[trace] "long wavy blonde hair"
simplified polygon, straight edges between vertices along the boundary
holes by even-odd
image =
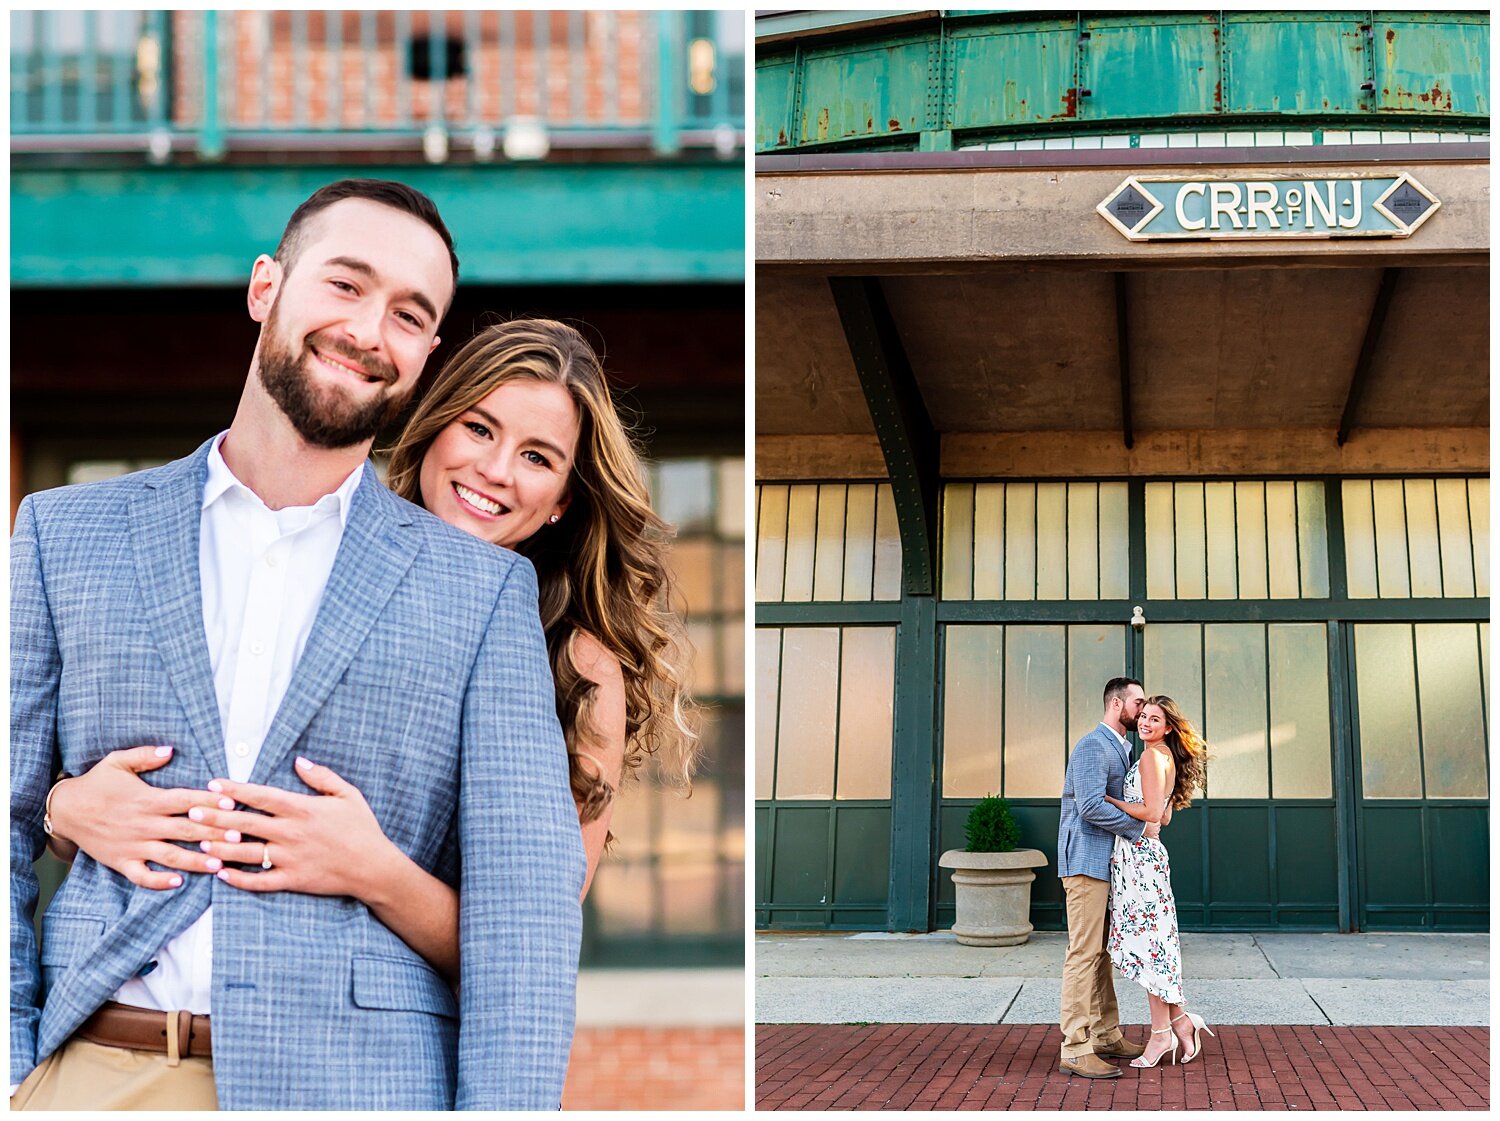
[[[1175,783],[1169,802],[1173,810],[1184,809],[1191,805],[1194,792],[1204,787],[1209,749],[1208,744],[1172,698],[1163,694],[1146,698],[1142,705],[1154,705],[1161,709],[1167,725],[1164,741],[1173,756],[1175,767]]]
[[[579,672],[572,657],[573,640],[581,630],[595,637],[620,662],[626,695],[625,779],[650,755],[657,756],[657,774],[670,785],[689,790],[698,750],[697,717],[684,685],[687,647],[678,618],[667,606],[670,583],[664,559],[672,529],[654,513],[642,479],[641,456],[617,413],[597,355],[580,333],[564,323],[541,319],[517,319],[484,328],[449,359],[422,398],[390,452],[387,484],[400,496],[424,506],[419,483],[422,460],[437,436],[501,385],[521,379],[557,384],[567,390],[579,417],[578,445],[568,485],[569,504],[559,523],[546,526],[515,548],[532,562],[538,575],[540,613],[556,688],[557,711],[569,753],[571,786],[583,823],[597,819],[615,795],[585,745],[593,732],[592,704],[596,686]]]

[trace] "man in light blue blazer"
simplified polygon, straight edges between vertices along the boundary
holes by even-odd
[[[1130,763],[1130,748],[1124,733],[1133,730],[1146,696],[1140,682],[1119,676],[1104,686],[1104,713],[1100,723],[1078,741],[1070,755],[1062,791],[1058,847],[1058,871],[1065,891],[1069,941],[1063,969],[1060,1024],[1063,1035],[1059,1070],[1086,1078],[1119,1078],[1120,1070],[1100,1056],[1134,1058],[1145,1049],[1125,1038],[1120,1030],[1112,966],[1106,947],[1111,856],[1116,835],[1132,841],[1159,827],[1137,821],[1104,800],[1105,794],[1120,799]]]
[[[294,214],[275,256],[256,259],[247,302],[262,331],[231,429],[168,467],[28,496],[17,515],[12,551],[11,1076],[15,1104],[46,1107],[411,1110],[558,1108],[572,1035],[584,860],[529,562],[454,529],[389,493],[365,461],[374,434],[414,389],[458,279],[452,240],[429,199],[399,184],[347,180],[316,193]],[[461,981],[457,992],[362,904],[346,897],[240,891],[209,874],[186,874],[178,890],[147,891],[81,854],[43,917],[40,946],[32,930],[48,792],[60,774],[79,774],[119,747],[173,744],[171,762],[140,777],[157,788],[198,788],[241,765],[251,781],[309,794],[294,768],[299,755],[329,766],[361,790],[385,832],[415,863],[460,889]],[[254,666],[225,687],[215,676],[239,634],[221,636],[204,615],[211,477],[229,478],[244,505],[322,521],[323,560],[292,543],[218,540],[217,548],[244,549],[252,604],[284,604],[305,628],[281,687],[270,687],[263,737],[226,744]],[[200,986],[210,1007],[120,1002],[166,971]],[[131,1062],[150,1069],[148,1098],[116,1097],[106,1069]],[[113,1016],[121,1038],[80,1041],[79,1026]],[[317,575],[288,588],[274,570],[297,557]],[[246,617],[243,665],[262,652]],[[157,1039],[137,1038],[141,1018],[158,1025]]]

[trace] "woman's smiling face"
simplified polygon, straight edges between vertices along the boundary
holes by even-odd
[[[423,503],[430,512],[458,528],[506,548],[515,548],[568,508],[567,488],[575,458],[579,433],[579,414],[567,390],[556,383],[521,378],[505,382],[438,433],[423,458],[418,479]]]
[[[1164,739],[1168,726],[1162,707],[1154,704],[1145,704],[1137,718],[1137,731],[1143,742],[1150,744],[1157,743]]]

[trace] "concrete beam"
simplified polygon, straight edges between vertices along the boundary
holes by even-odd
[[[941,472],[945,478],[980,477],[1054,478],[1148,476],[1213,476],[1388,474],[1415,472],[1487,472],[1489,468],[1489,428],[1358,429],[1339,447],[1332,429],[1253,429],[1137,432],[1134,449],[1124,449],[1113,432],[950,433],[942,437]]]
[[[888,473],[878,437],[871,435],[823,435],[803,436],[757,435],[755,439],[756,479],[766,481],[790,481],[839,479],[858,480],[886,480]]]
[[[1410,238],[1130,243],[1095,212],[1095,207],[1139,167],[968,168],[912,171],[877,170],[764,173],[756,175],[756,261],[763,266],[821,266],[824,272],[885,273],[921,271],[967,264],[1043,262],[1100,269],[1295,264],[1323,266],[1433,263],[1485,258],[1489,243],[1489,170],[1487,160],[1404,163],[1396,147],[1382,147],[1379,163],[1256,165],[1215,167],[1164,164],[1149,169],[1153,175],[1283,178],[1409,172],[1440,199],[1443,207]]]
[[[1343,447],[1336,446],[1333,431],[1304,429],[1153,432],[1138,435],[1134,450],[1125,450],[1110,432],[950,434],[941,437],[941,471],[945,478],[982,477],[1048,478],[1289,474],[1398,474],[1412,472],[1489,472],[1489,432],[1488,428],[1357,429]],[[878,441],[874,436],[761,436],[755,438],[756,478],[761,481],[882,480],[888,476]]]

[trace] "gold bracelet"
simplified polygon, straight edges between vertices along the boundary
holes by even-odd
[[[44,803],[44,816],[43,825],[44,833],[48,836],[56,836],[51,818],[51,804],[53,796],[61,782],[73,777],[63,773],[49,790]]]

